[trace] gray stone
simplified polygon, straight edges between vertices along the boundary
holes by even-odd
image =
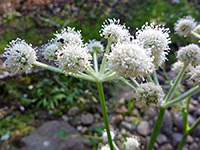
[[[183,135],[179,133],[174,133],[173,136],[172,143],[174,146],[178,146],[178,144],[179,144],[181,140]]]
[[[78,114],[79,110],[80,109],[76,106],[74,106],[68,110],[68,115],[70,116],[74,116]]]
[[[160,147],[160,150],[174,150],[171,144],[167,143],[163,145]]]
[[[147,109],[145,112],[145,116],[147,116],[147,119],[151,119],[155,117],[157,115],[157,111],[156,113],[155,109]]]
[[[192,136],[188,135],[186,141],[187,143],[191,144],[194,140]]]
[[[144,136],[147,136],[149,132],[149,125],[147,121],[142,121],[137,127],[137,132],[140,134]]]
[[[165,114],[162,122],[161,129],[161,133],[163,133],[168,136],[170,136],[172,133],[172,127],[173,125],[171,115],[169,111],[167,110],[166,109]]]
[[[133,124],[123,121],[122,123],[121,121],[121,126],[125,129],[131,132],[134,131],[135,128]]]
[[[199,150],[199,145],[196,143],[192,143],[189,147],[190,150]]]
[[[100,122],[92,124],[89,128],[89,130],[94,131],[96,129],[94,128],[104,127],[105,128],[104,122]]]
[[[70,121],[70,122],[73,126],[77,126],[81,124],[81,117],[79,115],[75,117],[74,116],[73,120]]]
[[[84,126],[85,125],[91,125],[94,121],[94,116],[92,114],[88,113],[87,114],[82,116],[81,120]]]
[[[167,142],[167,137],[163,134],[159,134],[156,141],[159,143],[157,144],[161,144],[160,145]]]
[[[120,114],[116,115],[111,118],[111,123],[118,124],[123,120],[123,116]]]
[[[17,150],[69,150],[67,149],[74,150],[88,150],[88,149],[83,143],[83,138],[79,137],[73,138],[69,136],[72,135],[79,135],[77,131],[71,126],[67,123],[63,121],[50,121],[43,124],[38,129],[31,131],[30,135],[22,138],[22,140],[25,144],[27,146]],[[63,132],[61,131],[66,132],[67,139],[65,140],[62,139],[65,137],[60,137],[58,133],[59,132]],[[11,150],[16,150],[15,148]]]

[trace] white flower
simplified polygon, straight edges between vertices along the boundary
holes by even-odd
[[[125,140],[124,144],[127,150],[138,150],[140,145],[138,137],[134,136],[128,138],[126,138],[126,142]]]
[[[58,57],[59,68],[64,72],[67,74],[69,72],[75,73],[76,74],[85,71],[90,65],[90,61],[92,58],[88,51],[87,47],[79,45],[70,44],[70,45],[65,46],[62,51],[59,52]]]
[[[58,33],[58,32],[55,34],[54,35],[56,36],[56,40],[59,47],[67,44],[73,44],[82,45],[83,43],[81,37],[82,39],[81,32],[82,31],[75,31],[75,28],[66,27],[68,28],[66,29],[65,27],[62,31],[61,29],[61,33]]]
[[[152,107],[160,106],[161,102],[162,103],[164,96],[165,96],[163,91],[161,87],[161,86],[155,84],[151,82],[149,83],[139,84],[141,85],[137,88],[136,89],[135,95],[136,101],[138,101],[142,106],[147,108]]]
[[[171,43],[169,36],[169,30],[168,28],[164,28],[164,26],[158,25],[153,24],[155,23],[151,23],[149,26],[147,22],[146,24],[142,26],[141,30],[138,30],[136,33],[136,38],[140,43],[140,45],[144,48],[151,51],[150,55],[153,59],[153,62],[157,68],[159,66],[166,60],[166,55],[168,54],[169,46],[168,44]]]
[[[188,46],[182,47],[178,50],[177,55],[178,60],[185,63],[186,64],[196,65],[200,63],[200,49],[198,45],[194,44],[189,44]]]
[[[102,136],[102,137],[104,143],[108,142],[108,139],[106,130],[104,130]],[[114,131],[110,131],[111,136],[112,140],[115,138],[115,134]]]
[[[59,48],[56,43],[51,43],[51,42],[43,46],[44,52],[42,53],[45,59],[51,61],[57,58],[57,55],[60,49]]]
[[[196,83],[200,85],[200,65],[196,66],[195,68],[191,69],[191,72],[189,74],[191,75],[191,79]]]
[[[110,150],[110,146],[108,144],[104,146],[102,146],[100,150]]]
[[[184,37],[188,36],[191,32],[193,30],[194,30],[197,25],[197,22],[196,24],[195,19],[190,16],[185,16],[187,17],[184,17],[180,19],[175,23],[175,27],[174,28],[177,33],[184,36]]]
[[[120,76],[127,77],[142,77],[152,72],[154,68],[154,66],[152,62],[152,58],[151,58],[146,54],[145,50],[138,45],[132,42],[127,42],[129,43],[117,43],[116,45],[112,45],[112,51],[109,56],[109,67],[113,70],[117,72]]]
[[[130,34],[128,30],[126,29],[125,25],[120,25],[120,20],[118,19],[119,20],[113,19],[109,19],[107,20],[103,23],[102,28],[100,31],[101,34],[100,35],[105,38],[107,39],[111,39],[113,41],[111,42],[116,42],[120,41],[120,42],[124,41],[129,40]]]
[[[101,43],[100,41],[92,40],[90,40],[88,46],[87,44],[90,53],[93,53],[95,51],[97,53],[102,53],[104,51],[104,47]]]
[[[18,38],[19,39],[13,40],[9,43],[11,45],[7,45],[7,48],[5,48],[6,52],[4,52],[4,56],[7,58],[5,62],[8,68],[10,68],[12,72],[16,73],[21,71],[25,71],[25,72],[29,71],[32,67],[32,64],[36,61],[37,57],[36,58],[36,53],[35,49],[33,49],[31,44],[27,44],[25,41]]]

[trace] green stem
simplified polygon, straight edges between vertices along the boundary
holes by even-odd
[[[159,83],[156,71],[154,71],[153,74],[155,83],[158,85],[159,85]]]
[[[112,72],[112,73],[108,75],[103,77],[102,82],[104,82],[112,79],[116,77],[117,75],[117,73],[116,72]]]
[[[166,97],[164,102],[166,103],[172,98],[178,87],[184,74],[185,68],[186,70],[187,65],[184,65],[180,72],[179,73],[176,79],[174,84],[173,85],[170,89]]]
[[[133,78],[130,78],[133,83],[134,83],[136,87],[139,87],[139,83]]]
[[[97,54],[95,50],[93,53],[93,54],[94,68],[97,73],[98,71],[98,67]]]
[[[113,145],[112,139],[111,137],[109,123],[107,113],[106,105],[104,95],[103,89],[102,82],[96,82],[97,84],[99,95],[101,105],[104,121],[107,134],[108,140],[110,147],[111,150],[114,150]]]
[[[109,38],[108,40],[108,43],[106,49],[106,51],[103,58],[100,70],[100,74],[104,74],[103,73],[105,69],[105,65],[107,58],[108,53],[109,53],[112,42]]]
[[[149,82],[153,82],[153,81],[150,75],[148,73],[147,78],[149,81]]]
[[[165,113],[165,108],[160,107],[160,111],[159,112],[158,117],[154,125],[153,131],[151,135],[150,141],[147,147],[147,150],[152,150],[154,146],[154,144],[159,133],[161,125],[162,125],[162,121]]]
[[[164,65],[162,65],[162,70],[164,74],[166,79],[169,81],[171,81],[171,80],[168,76],[165,69]]]
[[[33,65],[47,69],[52,71],[60,73],[65,74],[63,71],[58,68],[45,64],[37,61],[33,63]],[[83,73],[79,74],[74,74],[69,72],[69,73],[66,74],[74,77],[79,78],[80,78],[94,82],[96,81],[92,78],[92,77],[88,75]]]
[[[133,85],[128,82],[125,78],[121,77],[119,79],[124,82],[124,83],[135,91],[136,89]]]
[[[200,90],[200,87],[198,86],[196,86],[194,87],[183,94],[176,98],[162,105],[162,107],[166,108],[182,100],[183,100],[188,97],[191,96]]]
[[[191,31],[191,34],[195,37],[199,39],[200,39],[200,35],[197,33],[193,31]]]
[[[192,132],[200,123],[200,116],[195,122],[190,128],[190,130],[189,128],[187,132],[186,130],[186,134],[185,132],[178,146],[177,150],[182,150],[182,148],[184,145],[188,135],[192,133]]]

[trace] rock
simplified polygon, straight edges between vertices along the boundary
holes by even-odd
[[[81,120],[84,126],[85,125],[91,125],[94,121],[94,116],[92,114],[88,113],[87,114],[82,116]]]
[[[200,108],[198,108],[194,113],[194,117],[198,118],[199,116],[200,118]]]
[[[132,112],[132,113],[134,116],[138,116],[139,112],[138,113],[138,109],[134,108]]]
[[[117,102],[117,104],[121,105],[125,104],[125,98],[124,97],[120,98]]]
[[[193,116],[189,114],[188,113],[188,118],[187,118],[190,125],[190,127],[193,123],[194,125],[195,120]]]
[[[96,113],[94,115],[95,119],[99,120],[101,118],[100,114]]]
[[[160,147],[160,150],[174,150],[171,144],[167,143],[163,145]]]
[[[74,106],[68,110],[68,115],[70,116],[74,116],[78,114],[79,110],[80,109],[76,106]]]
[[[137,127],[137,132],[140,134],[144,136],[147,136],[149,132],[149,125],[147,121],[142,121]]]
[[[84,133],[88,132],[88,128],[87,127],[83,127],[81,131],[81,134],[86,134]]]
[[[186,142],[190,144],[194,141],[192,136],[188,135],[186,141]]]
[[[69,149],[72,150],[81,150],[79,149],[86,150],[84,149],[88,150],[88,148],[83,144],[83,140],[84,138],[79,137],[73,138],[69,136],[72,135],[78,135],[78,132],[71,126],[67,123],[63,121],[50,121],[43,124],[38,129],[31,131],[30,135],[22,138],[22,140],[26,145],[27,146],[17,150],[54,150],[58,149],[65,150]],[[58,133],[64,131],[62,132],[66,131],[66,135],[64,135],[68,137],[65,141]]]
[[[190,150],[199,150],[199,145],[196,143],[192,143],[189,147]]]
[[[179,133],[174,133],[172,139],[173,137],[172,142],[172,144],[177,147],[182,138],[183,135]]]
[[[110,122],[114,124],[118,124],[123,120],[123,116],[120,114],[113,116]]]
[[[74,126],[77,126],[81,124],[81,117],[79,115],[77,116],[74,118],[72,118],[74,119],[69,122]]]
[[[89,128],[89,130],[94,131],[96,129],[94,128],[99,128],[100,127],[105,128],[104,122],[100,122],[92,124]]]
[[[77,126],[77,130],[80,132],[81,130],[82,132],[83,126],[79,125],[81,126]]]
[[[118,108],[117,107],[116,112],[120,114],[127,113],[128,113],[128,109],[124,106],[122,106]]]
[[[197,109],[197,107],[196,107],[192,104],[190,102],[189,107],[189,113],[194,113]]]
[[[173,125],[171,115],[169,111],[167,110],[166,109],[165,114],[162,122],[161,129],[161,133],[163,133],[168,136],[170,136],[172,133],[172,127]]]
[[[132,123],[133,121],[137,121],[139,119],[137,117],[131,116],[126,116],[125,119],[125,121]]]
[[[68,120],[69,122],[69,117],[65,115],[61,115],[63,116],[60,118],[64,119],[62,120],[67,122]]]
[[[153,118],[157,115],[157,111],[156,113],[155,109],[147,109],[145,112],[145,117],[146,115],[148,120]]]
[[[200,137],[200,125],[199,125],[194,129],[195,130],[191,133],[198,137]]]
[[[160,145],[167,142],[167,137],[163,134],[159,134],[156,141],[159,143],[157,144],[161,144]]]
[[[127,130],[131,132],[134,131],[135,128],[133,124],[123,121],[121,124],[122,127]]]

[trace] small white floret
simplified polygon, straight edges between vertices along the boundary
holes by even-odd
[[[107,133],[105,129],[102,134],[102,138],[104,143],[107,143],[108,141]],[[111,137],[113,141],[115,137],[115,135],[114,131],[110,131]]]
[[[44,52],[42,53],[45,59],[51,61],[55,60],[57,57],[57,55],[60,50],[57,44],[55,43],[51,43],[51,42],[43,46]]]
[[[139,140],[138,137],[134,136],[130,137],[125,139],[127,140],[124,142],[124,144],[126,148],[126,150],[138,150],[140,146]]]
[[[103,53],[104,49],[104,47],[101,43],[100,41],[92,40],[91,39],[87,45],[90,53],[97,52],[95,53],[99,53],[97,54]]]

